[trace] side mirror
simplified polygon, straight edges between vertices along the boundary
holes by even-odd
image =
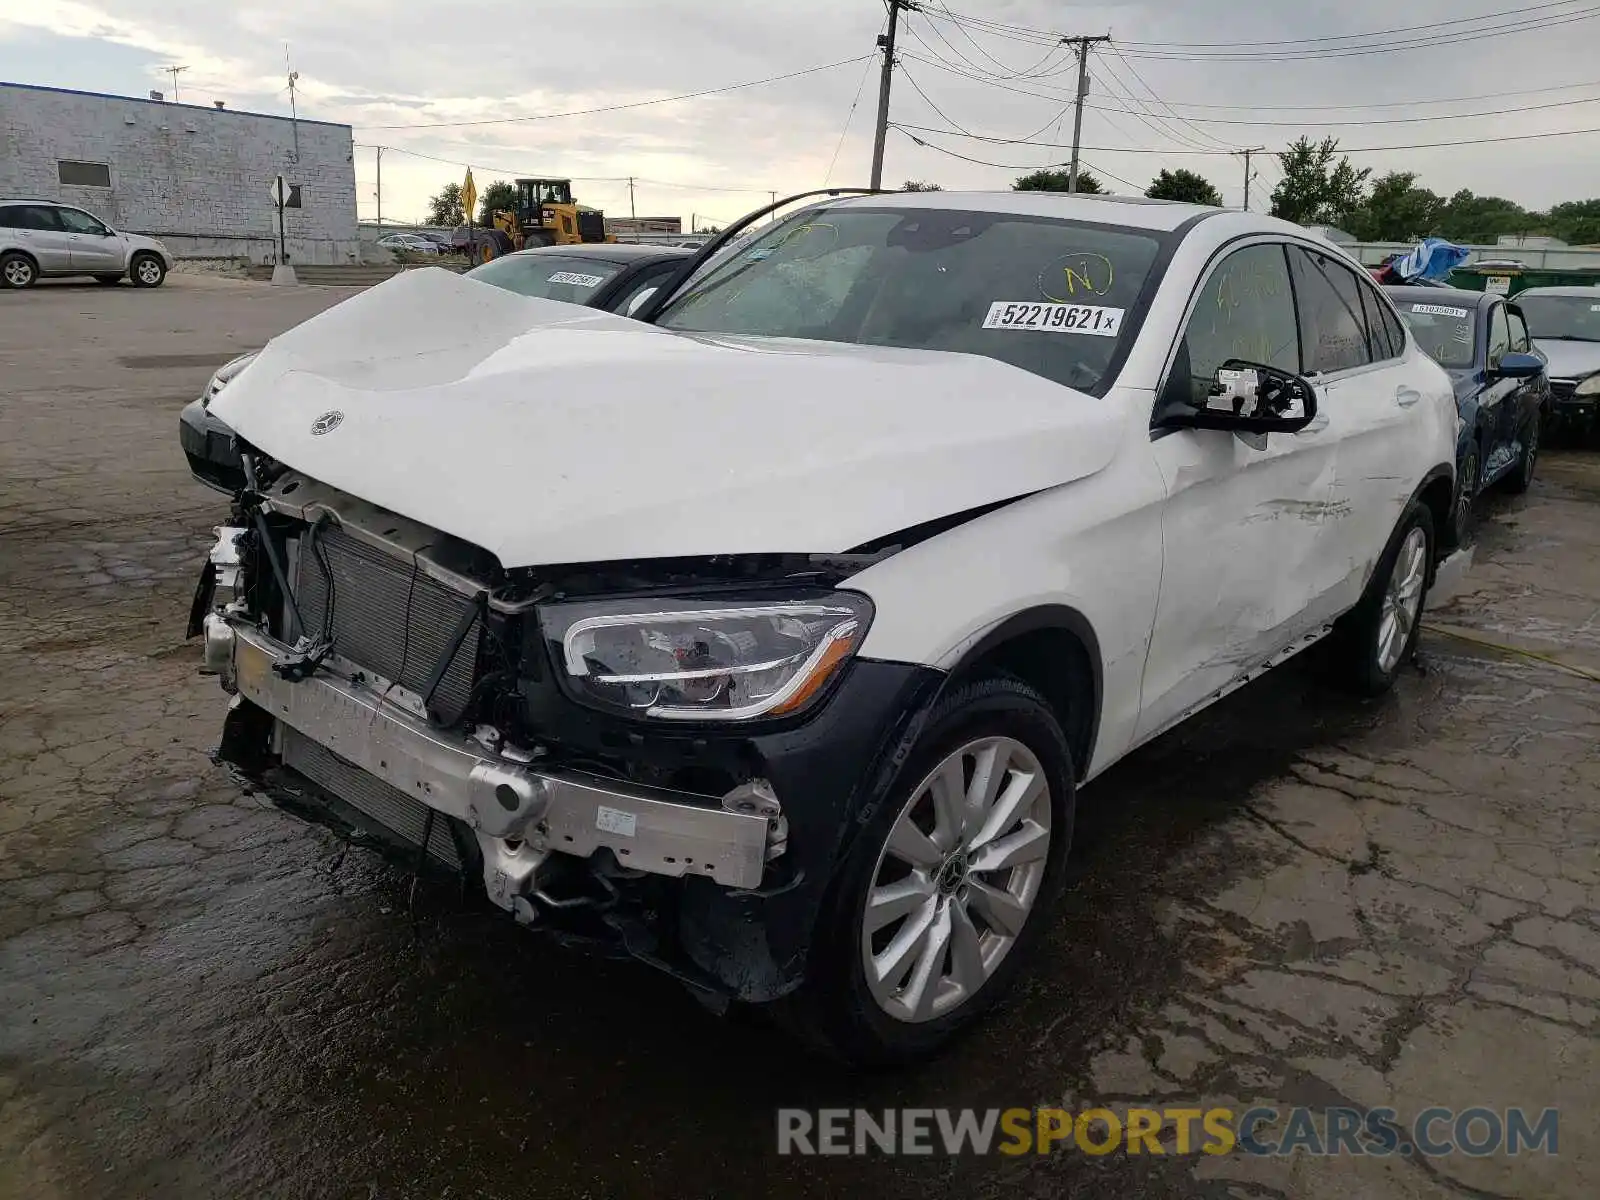
[[[629,317],[633,316],[644,307],[647,302],[654,296],[659,289],[655,286],[651,286],[640,291],[631,297],[625,308],[624,315]]]
[[[1230,359],[1217,370],[1202,406],[1188,405],[1167,414],[1161,424],[1173,428],[1214,429],[1248,434],[1295,433],[1307,427],[1318,413],[1314,387],[1301,376],[1265,365]]]
[[[1535,355],[1528,353],[1512,352],[1503,355],[1499,363],[1490,369],[1489,374],[1494,378],[1526,379],[1539,375],[1545,368],[1545,362]]]

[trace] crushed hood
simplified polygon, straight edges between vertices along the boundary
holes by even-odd
[[[1534,338],[1534,345],[1547,358],[1547,375],[1551,378],[1580,380],[1600,369],[1600,343],[1565,339],[1542,339]]]
[[[1107,465],[1126,427],[1115,406],[998,361],[971,355],[798,341],[687,336],[565,303],[522,297],[436,268],[404,272],[279,336],[213,402],[211,410],[256,448],[320,481],[491,551],[506,568],[621,559],[778,552],[837,553],[912,526],[1072,481]]]

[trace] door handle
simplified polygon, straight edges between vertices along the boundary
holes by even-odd
[[[1422,396],[1420,392],[1407,386],[1402,386],[1397,389],[1395,396],[1397,405],[1404,408],[1411,407],[1421,400]]]

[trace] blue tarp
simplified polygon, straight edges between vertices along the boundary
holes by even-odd
[[[1435,237],[1425,239],[1409,253],[1392,259],[1386,264],[1390,271],[1402,281],[1409,282],[1420,279],[1444,280],[1471,255],[1468,249]]]

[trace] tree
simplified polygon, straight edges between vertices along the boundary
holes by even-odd
[[[1030,190],[1064,192],[1069,190],[1070,170],[1062,168],[1044,168],[1019,178],[1013,183],[1013,190]],[[1077,181],[1077,192],[1085,194],[1106,194],[1106,190],[1099,180],[1088,171],[1080,170]]]
[[[479,201],[478,223],[486,227],[493,226],[493,212],[500,210],[515,211],[517,206],[517,195],[515,186],[506,180],[497,180],[490,183],[480,192]]]
[[[1170,171],[1162,169],[1145,193],[1146,197],[1221,207],[1222,199],[1217,189],[1201,175],[1185,169]]]
[[[1330,137],[1316,143],[1304,135],[1278,156],[1284,177],[1272,194],[1271,215],[1300,224],[1342,225],[1365,203],[1365,181],[1371,172],[1370,168],[1356,169],[1346,156],[1337,156],[1337,139]]]
[[[450,183],[428,200],[428,223],[436,226],[452,228],[465,222],[460,183]]]
[[[1542,233],[1545,227],[1543,216],[1528,212],[1511,200],[1492,196],[1478,196],[1467,189],[1461,189],[1444,205],[1439,222],[1441,235],[1455,242],[1482,244],[1494,244],[1501,235]]]
[[[930,192],[943,191],[942,186],[931,182],[908,180],[904,185],[902,190],[906,192]]]
[[[1446,204],[1444,199],[1429,190],[1415,186],[1416,174],[1408,172],[1390,172],[1376,180],[1365,203],[1349,223],[1348,230],[1361,241],[1411,241],[1435,234],[1440,227]]]
[[[1600,198],[1581,201],[1564,202],[1551,208],[1547,216],[1548,225],[1554,236],[1574,245],[1589,245],[1600,243]]]

